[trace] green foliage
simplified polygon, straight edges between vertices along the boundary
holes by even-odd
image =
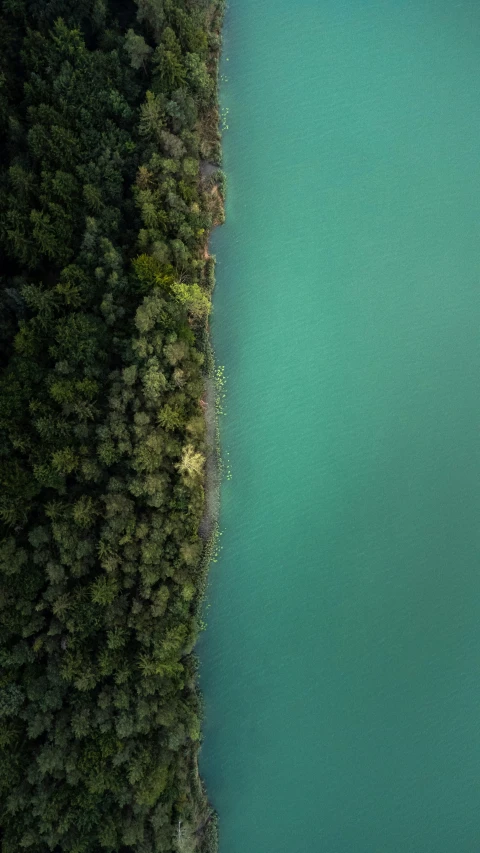
[[[216,121],[215,92],[220,1],[136,0],[136,8],[118,0],[7,0],[0,12],[0,247],[5,260],[0,287],[0,739],[0,829],[3,853],[27,849],[35,853],[98,853],[99,849],[129,853],[213,852],[213,821],[198,775],[199,709],[194,648],[204,569],[204,546],[198,532],[204,509],[205,426],[201,406],[205,378],[203,346],[210,307],[211,275],[204,244],[216,216],[211,186],[201,180],[200,160],[218,154],[218,135],[203,132]]]
[[[190,285],[183,283],[174,283],[172,287],[172,291],[181,304],[185,305],[193,318],[197,320],[201,320],[207,318],[210,311],[210,299],[196,282]]]
[[[130,58],[130,62],[132,67],[137,70],[141,68],[146,69],[147,60],[152,52],[152,48],[147,44],[143,36],[136,34],[133,29],[128,29],[125,39],[125,48]]]

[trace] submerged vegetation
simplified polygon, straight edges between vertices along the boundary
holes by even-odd
[[[3,853],[97,853],[101,850],[142,853],[211,853],[215,847],[215,821],[197,773],[200,703],[194,654],[209,543],[203,539],[205,463],[209,450],[202,402],[211,361],[206,333],[215,265],[206,248],[210,230],[223,216],[216,90],[223,0],[2,0],[0,7],[0,245],[1,256],[0,331],[0,822]]]

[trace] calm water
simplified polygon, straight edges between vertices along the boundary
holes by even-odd
[[[221,820],[221,853],[479,853],[480,840],[480,5],[474,0],[231,0],[226,27],[223,103],[229,110],[224,159],[229,181],[228,224],[213,237],[219,265],[213,331],[218,363],[225,365],[228,384],[227,416],[222,420],[222,442],[233,472],[222,491],[223,551],[212,568],[207,630],[200,646],[206,712],[201,768]]]

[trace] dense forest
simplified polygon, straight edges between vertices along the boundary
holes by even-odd
[[[206,437],[203,394],[210,361],[207,331],[214,270],[207,249],[208,232],[223,218],[217,103],[217,77],[223,0],[0,0],[0,30],[0,828],[2,853],[99,853],[104,850],[125,853],[214,853],[217,828],[197,771],[201,711],[194,649],[209,546],[204,537]]]

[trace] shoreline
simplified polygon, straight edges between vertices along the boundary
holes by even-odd
[[[197,623],[197,634],[194,650],[195,655],[200,632],[206,627],[202,617],[211,564],[215,557],[219,533],[220,491],[222,475],[222,466],[219,429],[218,392],[215,357],[209,321],[212,307],[211,302],[216,283],[215,274],[216,257],[210,254],[209,245],[214,230],[223,224],[225,217],[225,176],[222,170],[222,157],[219,100],[219,69],[222,46],[222,30],[225,13],[226,0],[214,0],[212,11],[216,25],[211,30],[218,40],[218,48],[212,55],[215,77],[215,106],[212,118],[215,123],[215,139],[210,157],[200,161],[199,183],[213,216],[213,223],[204,245],[203,256],[202,284],[210,301],[210,309],[202,331],[203,340],[199,342],[205,358],[204,389],[199,402],[205,424],[205,462],[203,475],[204,509],[197,533],[204,544],[199,566],[199,579],[194,617]],[[193,767],[193,780],[200,803],[199,823],[195,832],[200,853],[218,853],[218,815],[211,801],[199,768],[199,752],[202,746],[203,698],[197,675],[196,692],[200,708],[199,721],[201,738],[194,744]]]

